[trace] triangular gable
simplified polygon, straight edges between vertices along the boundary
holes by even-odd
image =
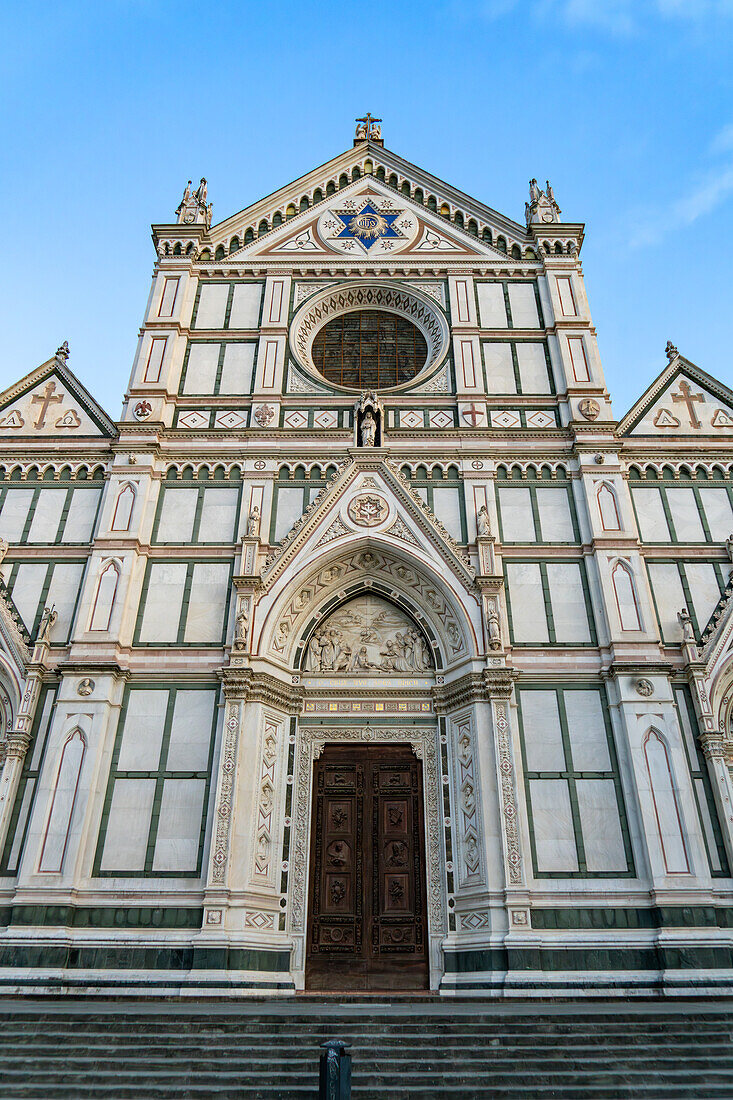
[[[622,420],[619,425],[619,434],[633,436],[684,436],[692,438],[707,436],[733,438],[733,392],[689,361],[677,355]]]
[[[112,421],[70,370],[62,359],[55,357],[40,366],[0,395],[0,438],[26,438],[114,436],[117,429]]]
[[[449,570],[466,589],[474,589],[476,573],[456,542],[396,470],[386,462],[366,453],[343,463],[337,476],[317,497],[268,560],[263,577],[264,587],[269,589],[297,557],[348,539],[372,534],[376,537],[386,537],[424,553],[434,560],[439,557],[439,568]]]
[[[421,188],[425,196],[432,195],[436,198],[438,206],[445,202],[458,208],[469,217],[473,217],[482,225],[488,225],[495,231],[521,241],[528,240],[525,227],[380,145],[367,141],[346,150],[330,160],[212,227],[211,236],[214,244],[237,235],[241,241],[248,226],[257,225],[261,218],[270,219],[274,211],[286,209],[289,204],[300,210],[301,198],[319,188],[325,195],[328,181],[339,181],[342,175],[352,178],[354,170],[361,172],[366,158],[371,160],[375,168],[383,169],[388,180],[393,173],[401,180],[407,180],[413,190],[417,187]]]
[[[402,256],[466,258],[487,257],[506,263],[505,253],[453,226],[371,175],[357,180],[229,256],[228,261],[233,262],[254,256],[272,258],[337,255],[356,260],[383,260],[398,253]]]

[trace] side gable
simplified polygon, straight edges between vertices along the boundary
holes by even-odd
[[[733,392],[721,383],[679,354],[674,354],[669,364],[619,423],[619,434],[629,436],[672,436],[698,439],[703,436],[733,438]]]
[[[117,433],[114,423],[67,366],[63,347],[55,356],[0,394],[0,439],[69,437],[114,437]]]

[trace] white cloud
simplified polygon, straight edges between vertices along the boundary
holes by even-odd
[[[457,0],[463,16],[478,15],[493,22],[518,11],[527,13],[537,21],[558,23],[572,30],[596,30],[618,37],[629,36],[638,31],[642,24],[658,18],[699,23],[733,16],[733,0],[526,0],[521,6],[518,0]]]
[[[671,233],[691,225],[720,206],[733,192],[733,164],[729,164],[720,169],[710,172],[697,183],[690,191],[654,213],[649,212],[637,216],[636,227],[632,232],[630,244],[635,248],[658,243]]]

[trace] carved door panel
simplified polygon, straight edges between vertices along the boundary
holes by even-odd
[[[308,989],[420,989],[428,985],[421,767],[410,749],[399,746],[373,746],[328,746],[315,765],[306,977]]]

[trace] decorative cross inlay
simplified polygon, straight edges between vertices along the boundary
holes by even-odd
[[[34,394],[31,398],[31,403],[34,404],[38,403],[41,407],[39,413],[38,418],[33,427],[39,430],[45,426],[45,418],[51,404],[63,402],[63,395],[55,394],[55,383],[52,379],[46,385],[42,394]]]
[[[685,380],[680,380],[680,393],[671,393],[672,401],[676,403],[685,403],[690,420],[691,426],[696,429],[701,428],[701,423],[694,409],[694,402],[705,402],[702,393],[692,394],[689,383]]]

